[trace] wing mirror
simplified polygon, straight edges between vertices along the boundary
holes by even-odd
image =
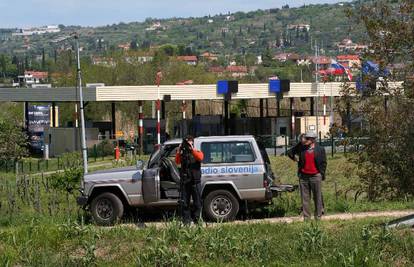
[[[136,164],[136,168],[139,170],[142,170],[144,167],[144,161],[142,160],[137,160]]]

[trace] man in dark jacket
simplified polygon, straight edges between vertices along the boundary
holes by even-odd
[[[194,148],[194,138],[191,136],[187,136],[183,141],[176,153],[175,160],[177,164],[181,164],[180,172],[181,186],[180,184],[181,202],[181,211],[184,224],[190,224],[192,220],[196,223],[198,223],[201,216],[202,205],[201,192],[201,162],[203,161],[204,153]],[[191,215],[190,204],[191,197],[193,200],[194,211],[193,216],[193,219]]]
[[[320,219],[323,214],[324,209],[321,186],[322,182],[325,178],[327,163],[325,150],[317,144],[316,140],[317,136],[314,132],[308,132],[303,137],[300,143],[288,151],[288,155],[291,159],[296,161],[296,155],[299,155],[298,164],[299,183],[302,202],[302,208],[304,219],[310,219],[310,196],[313,196],[315,207],[315,218]]]

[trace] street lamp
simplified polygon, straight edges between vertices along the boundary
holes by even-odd
[[[79,90],[79,100],[81,120],[81,147],[83,160],[84,174],[88,174],[88,161],[86,141],[85,127],[84,110],[83,96],[81,76],[80,56],[79,41],[79,37],[77,33],[72,33],[71,35],[63,36],[51,41],[53,43],[60,43],[72,38],[76,41],[76,45],[77,69],[77,86]],[[77,113],[77,108],[75,105],[75,110]],[[81,186],[83,189],[83,179]],[[77,126],[77,117],[76,120],[76,128]]]
[[[79,90],[80,113],[81,119],[81,145],[83,160],[84,174],[88,174],[88,163],[87,148],[86,143],[85,122],[84,114],[83,93],[82,87],[81,72],[80,57],[79,40],[79,36],[75,33],[74,38],[76,43],[77,55],[77,83]]]

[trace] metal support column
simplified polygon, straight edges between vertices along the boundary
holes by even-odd
[[[163,100],[161,100],[161,119],[165,119],[166,110],[165,107],[165,101]]]
[[[224,131],[225,135],[228,135],[229,133],[229,102],[225,100],[224,103]]]
[[[310,116],[314,116],[315,115],[314,110],[314,98],[312,97],[310,97]]]
[[[56,106],[55,102],[52,102],[52,127],[56,127]]]
[[[112,102],[111,105],[111,122],[112,138],[115,139],[116,139],[116,106],[115,102]]]
[[[280,117],[280,99],[278,98],[276,99],[277,109],[277,117]]]
[[[193,119],[196,115],[196,100],[192,100],[192,117]]]
[[[269,105],[267,97],[266,100],[266,117],[269,117]]]
[[[28,108],[29,102],[24,102],[24,120],[25,130],[28,131],[29,129],[29,110]]]
[[[138,119],[139,119],[138,124],[138,133],[139,151],[140,155],[144,154],[143,153],[143,133],[144,135],[143,120],[144,116],[143,111],[143,101],[138,101],[139,110],[139,114]]]
[[[259,114],[260,112],[260,118],[263,118],[264,114],[264,106],[263,99],[260,99],[259,107],[260,111]]]
[[[294,98],[290,98],[290,108],[291,124],[290,126],[291,130],[291,134],[290,136],[293,141],[295,138],[295,124],[294,107]]]

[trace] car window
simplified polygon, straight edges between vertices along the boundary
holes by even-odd
[[[248,142],[205,142],[201,144],[201,149],[204,154],[204,158],[203,163],[228,163],[247,162],[251,162],[255,161],[255,156],[250,143]]]
[[[175,145],[170,145],[169,149],[168,147],[167,157],[174,161],[175,160],[175,156],[177,152],[178,148],[179,145],[177,144],[173,144]]]
[[[157,167],[160,157],[167,157],[174,161],[175,159],[175,155],[178,148],[179,144],[168,144],[170,145],[165,145],[160,148],[162,149],[158,149],[156,148],[151,155],[148,164],[148,168],[152,168]]]

